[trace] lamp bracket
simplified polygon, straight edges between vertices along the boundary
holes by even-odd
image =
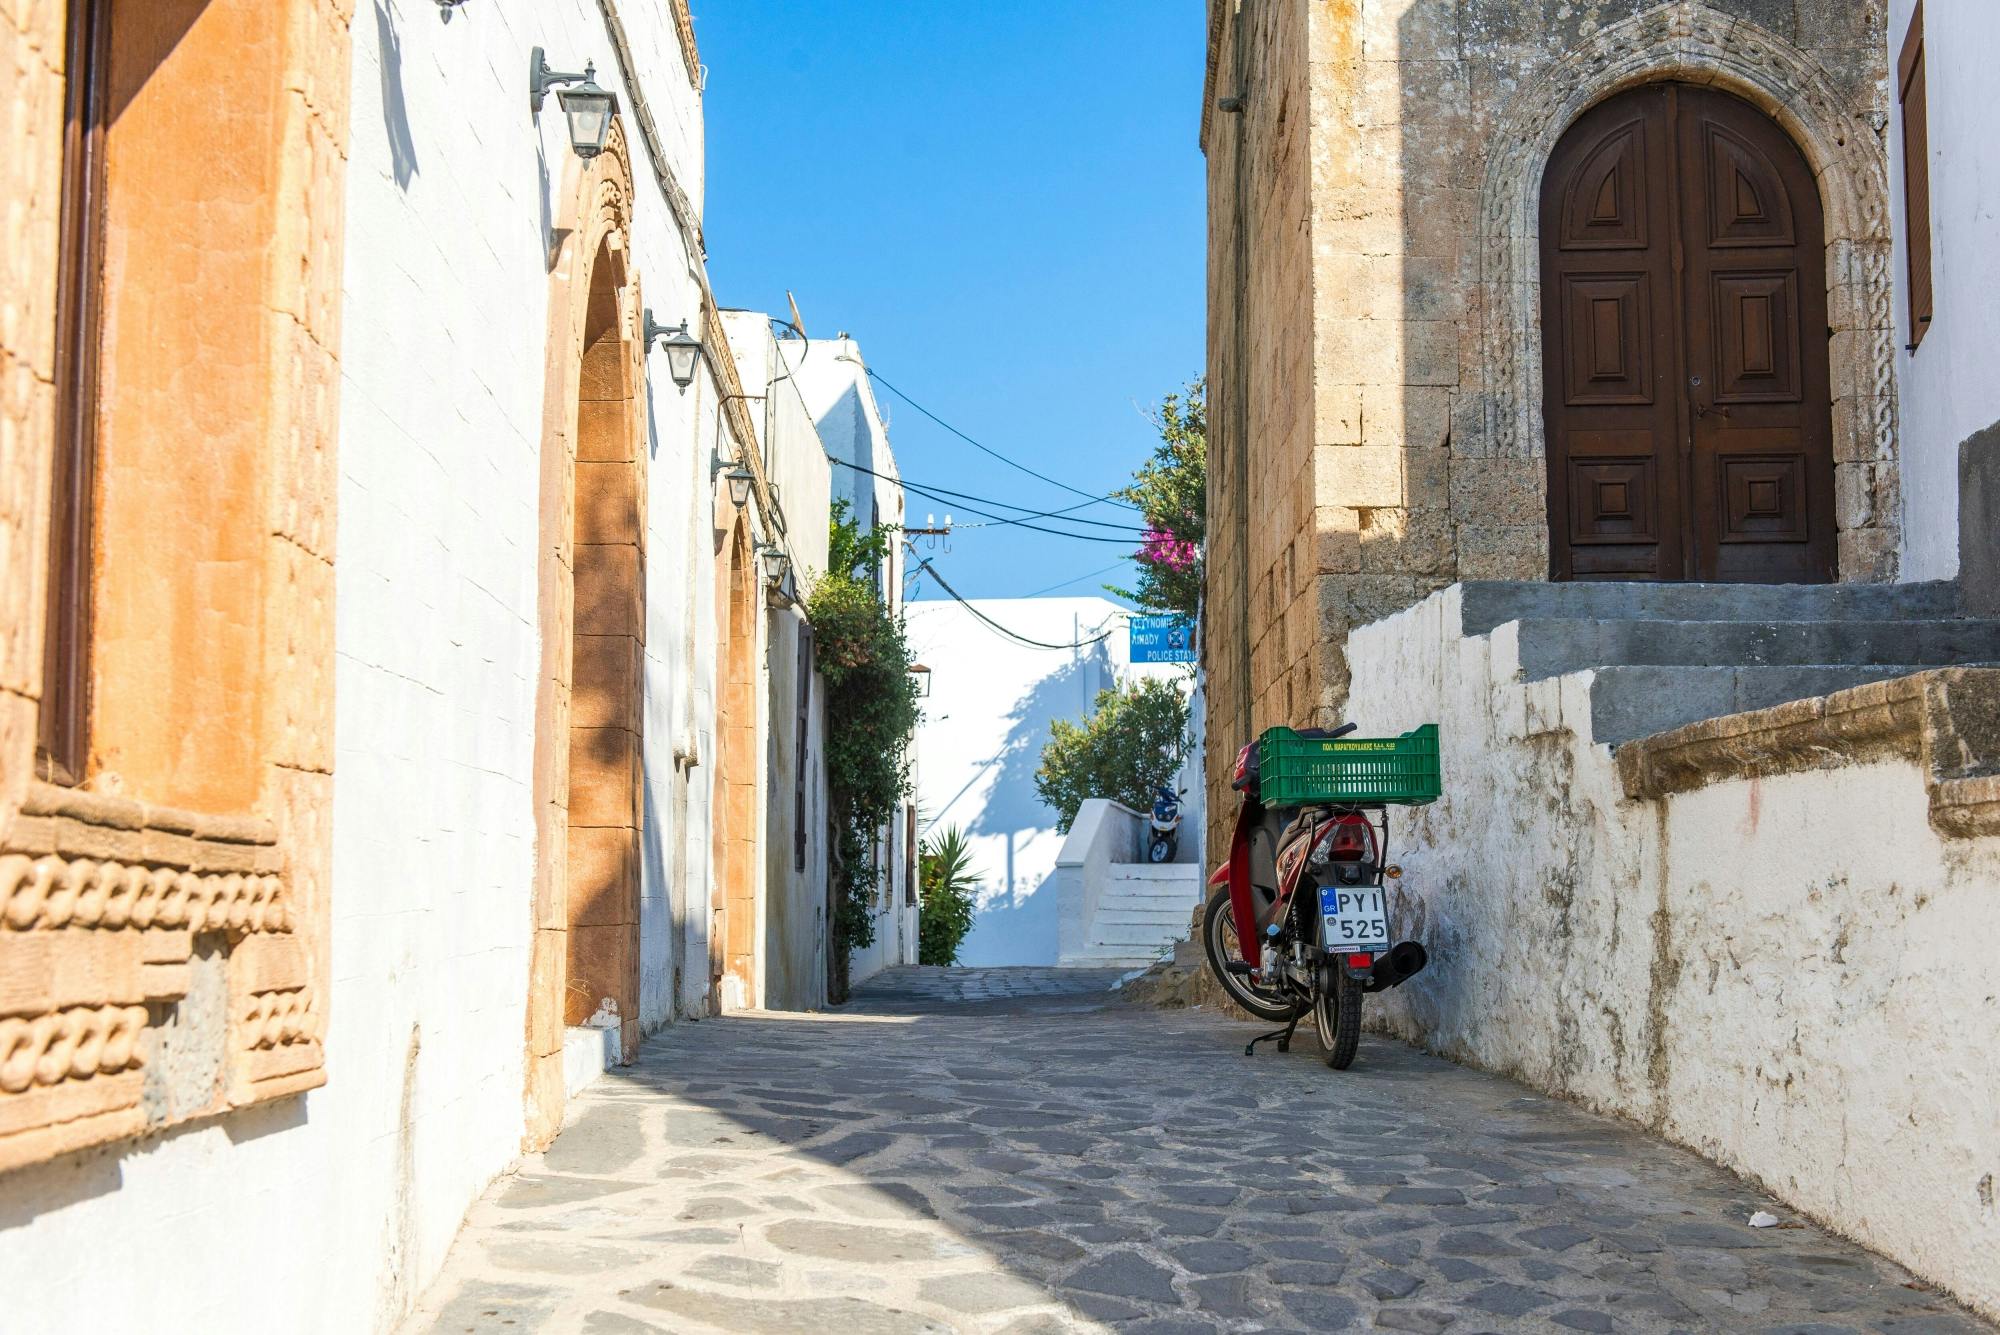
[[[666,326],[656,321],[648,307],[644,312],[642,342],[643,346],[650,347],[659,339],[678,333],[684,334],[689,332],[687,320],[683,320],[675,326]]]
[[[531,115],[538,115],[545,103],[548,90],[559,85],[582,82],[594,79],[594,62],[587,62],[585,71],[578,73],[552,70],[546,62],[544,48],[537,46],[530,50],[530,99]]]

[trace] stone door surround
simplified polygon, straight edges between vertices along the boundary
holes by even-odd
[[[1469,382],[1491,455],[1530,459],[1545,456],[1538,214],[1543,172],[1558,139],[1584,111],[1623,89],[1666,79],[1708,85],[1735,95],[1771,116],[1803,152],[1819,186],[1824,212],[1839,572],[1841,579],[1881,579],[1893,576],[1897,542],[1893,284],[1886,149],[1878,130],[1812,57],[1751,21],[1725,13],[1701,0],[1674,0],[1604,28],[1557,59],[1508,103],[1494,132],[1481,191],[1477,302],[1483,325]]]

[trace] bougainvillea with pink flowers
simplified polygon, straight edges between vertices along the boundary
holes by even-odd
[[[1133,589],[1110,587],[1110,591],[1133,601],[1147,612],[1173,614],[1192,620],[1198,615],[1202,596],[1206,526],[1206,411],[1204,383],[1196,381],[1182,394],[1168,394],[1154,419],[1162,437],[1151,458],[1135,472],[1132,483],[1112,494],[1140,508],[1147,525],[1135,556],[1136,576]]]

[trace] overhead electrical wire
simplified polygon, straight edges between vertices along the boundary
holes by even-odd
[[[956,504],[966,510],[995,522],[995,526],[1017,526],[1026,530],[1083,541],[1132,547],[1139,541],[1132,537],[1113,537],[1078,533],[1026,523],[1024,518],[1013,518],[977,508],[962,501],[953,501],[944,492],[934,492],[901,479],[891,477],[843,460],[835,459],[831,461],[871,476],[883,477],[911,492],[948,504]]]
[[[829,455],[829,462],[884,480],[934,499],[944,498],[954,502],[969,502],[1026,512],[1031,511],[1030,507],[956,491],[929,484],[912,483],[899,475],[885,474],[855,463]],[[1066,522],[1141,534],[1151,532],[1147,527],[1075,517]],[[1066,516],[1090,503],[1082,502],[1062,509],[1024,513],[1018,517],[1025,519]],[[984,525],[967,525],[963,527],[980,527]]]
[[[1103,642],[1116,632],[1116,626],[1094,637],[1070,643],[1059,644],[1039,641],[1010,630],[976,608],[947,583],[927,559],[919,564],[918,571],[929,575],[947,595],[964,607],[977,619],[1007,638],[1025,646],[1046,650],[1069,651],[1087,647]]]
[[[1120,561],[1096,571],[1087,573],[1021,596],[1027,598],[1038,597],[1102,575],[1110,573],[1135,558],[1128,555]]]
[[[1127,502],[1093,494],[1071,486],[1045,474],[1038,472],[983,444],[938,416],[881,376],[874,368],[869,367],[866,373],[921,414],[948,432],[992,457],[1022,472],[1070,493],[1137,512],[1140,508]]]

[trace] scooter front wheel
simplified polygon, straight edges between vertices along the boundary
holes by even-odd
[[[1255,986],[1251,979],[1229,969],[1232,963],[1240,965],[1244,959],[1234,921],[1230,894],[1226,888],[1214,892],[1206,906],[1203,923],[1203,943],[1211,971],[1229,998],[1252,1016],[1275,1023],[1283,1023],[1302,1013],[1304,1005],[1276,991]]]
[[[1357,1054],[1363,1001],[1362,983],[1337,964],[1329,963],[1324,967],[1313,1005],[1315,1025],[1326,1063],[1333,1069],[1344,1070],[1350,1066]]]

